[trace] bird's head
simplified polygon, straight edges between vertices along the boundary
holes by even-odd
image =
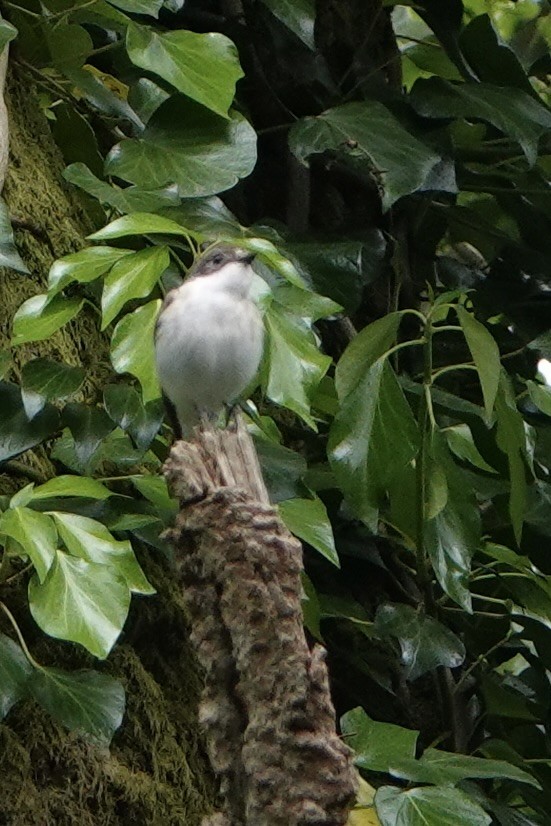
[[[250,265],[255,256],[247,250],[227,244],[220,243],[208,247],[204,253],[197,259],[189,270],[186,280],[203,278],[208,279],[209,288],[226,290],[246,295],[250,286],[253,274]]]

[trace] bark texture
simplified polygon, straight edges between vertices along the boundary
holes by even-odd
[[[192,628],[191,637],[206,675],[200,711],[211,763],[221,782],[224,812],[205,819],[204,826],[299,826],[306,824],[344,825],[355,796],[356,782],[349,750],[337,736],[323,648],[316,646],[310,651],[303,632],[301,602],[302,553],[300,543],[291,536],[268,501],[252,441],[241,422],[235,427],[221,432],[208,427],[195,430],[194,442],[176,442],[164,469],[169,483],[182,506],[170,538],[175,548]]]

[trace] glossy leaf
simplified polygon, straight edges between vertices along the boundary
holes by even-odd
[[[114,330],[111,342],[111,359],[113,366],[118,373],[129,373],[137,378],[142,386],[144,404],[159,397],[160,393],[155,367],[153,339],[155,325],[157,316],[160,309],[161,301],[157,300],[149,303],[126,315],[119,321]]]
[[[32,616],[44,632],[53,637],[79,643],[101,660],[108,655],[123,627],[129,609],[130,592],[122,575],[109,566],[79,559],[57,550],[54,563],[44,583],[40,584],[36,576],[29,581],[29,600]]]
[[[64,170],[63,175],[66,180],[82,189],[97,199],[102,203],[110,206],[121,213],[144,212],[153,212],[160,209],[177,205],[180,200],[175,186],[159,189],[149,189],[130,186],[123,188],[113,186],[98,178],[82,163],[73,163]]]
[[[306,472],[307,468],[306,460],[300,454],[273,441],[261,437],[255,439],[255,445],[261,465],[263,477],[269,492],[271,502],[277,502],[297,498],[304,492],[300,481]]]
[[[527,381],[527,387],[530,398],[535,405],[544,413],[548,416],[551,416],[551,386],[539,384],[533,381]]]
[[[405,791],[393,786],[382,786],[377,791],[375,798],[376,807],[382,826],[397,826],[403,824],[409,826],[456,826],[460,823],[464,826],[489,826],[492,820],[479,805],[473,802],[461,790],[445,787],[419,787]]]
[[[282,519],[288,529],[300,539],[312,546],[336,566],[340,567],[332,529],[325,506],[320,499],[298,499],[294,498],[281,502],[278,509]]]
[[[33,297],[24,302],[13,317],[13,331],[12,344],[17,345],[27,342],[40,341],[50,337],[61,327],[68,323],[78,314],[84,303],[83,299],[77,297],[65,298],[57,295],[49,301],[49,296],[42,294]]]
[[[385,317],[365,328],[350,344],[336,367],[336,386],[340,404],[340,408],[331,428],[328,448],[331,464],[341,488],[357,516],[373,527],[376,522],[381,497],[388,488],[394,476],[399,477],[417,452],[418,436],[416,422],[392,371],[384,356],[395,339],[401,315],[396,313]]]
[[[54,295],[74,281],[81,283],[89,283],[110,270],[113,265],[123,257],[132,253],[134,251],[116,248],[96,246],[86,248],[78,252],[66,256],[55,261],[50,270],[48,280],[48,290],[50,296]]]
[[[21,379],[22,386],[25,391],[31,391],[39,395],[46,400],[62,399],[75,393],[80,387],[84,379],[85,373],[82,368],[52,361],[46,358],[38,358],[26,363],[22,368]]]
[[[235,46],[228,38],[217,32],[203,34],[182,30],[159,33],[146,27],[130,24],[127,31],[126,46],[129,57],[134,64],[161,77],[181,92],[219,115],[226,117],[234,96],[236,81],[243,76]]]
[[[218,116],[196,103],[178,97],[170,99],[155,111],[139,139],[127,139],[113,147],[106,160],[106,173],[143,187],[161,187],[177,183],[180,196],[187,198],[206,196],[225,191],[252,172],[256,161],[256,133],[242,115],[232,112],[229,119]]]
[[[466,340],[477,369],[483,393],[487,420],[491,421],[496,396],[499,382],[500,368],[500,357],[499,350],[494,338],[483,325],[475,319],[474,315],[461,306],[457,306],[456,311]]]
[[[391,765],[408,757],[414,759],[419,732],[407,729],[393,724],[378,722],[372,719],[363,709],[358,707],[346,713],[341,719],[341,728],[347,744],[356,752],[355,763],[362,768],[372,771],[388,772]]]
[[[9,211],[5,201],[0,196],[0,266],[8,268],[24,274],[29,274],[29,270],[20,256],[15,243]],[[7,21],[0,21],[0,42],[3,31],[1,26],[5,25],[10,26]]]
[[[178,235],[185,236],[186,232],[184,228],[173,220],[150,213],[139,212],[116,219],[105,227],[89,236],[89,240],[109,240],[127,236],[159,234],[168,235]]]
[[[429,117],[444,118],[478,118],[489,122],[503,133],[519,143],[530,164],[535,164],[539,139],[551,129],[551,113],[542,105],[524,91],[510,86],[499,86],[486,83],[464,83],[455,85],[439,78],[419,79],[412,90],[411,97],[412,103],[419,114]]]
[[[96,452],[100,447],[103,440],[113,429],[113,424],[104,411],[89,405],[72,403],[65,406],[63,413],[64,424],[69,427],[74,439],[75,449],[78,460],[83,466],[87,466]]]
[[[471,599],[468,587],[472,556],[480,541],[480,515],[475,503],[474,492],[466,487],[464,477],[453,461],[443,435],[438,431],[433,433],[430,448],[430,473],[437,465],[445,476],[448,492],[446,504],[436,515],[426,520],[424,528],[424,543],[437,578],[444,591],[466,611],[471,612]]]
[[[90,670],[70,672],[56,668],[43,668],[35,671],[29,685],[30,692],[36,701],[55,719],[71,731],[90,736],[100,745],[108,746],[115,732],[121,725],[125,708],[125,692],[120,682],[109,675]]]
[[[130,122],[136,130],[141,130],[143,126],[142,122],[123,97],[110,88],[109,78],[104,77],[88,64],[85,68],[63,67],[64,73],[75,86],[77,90],[93,107],[106,116]],[[112,86],[116,86],[116,81],[111,77]]]
[[[112,420],[124,430],[127,430],[140,414],[142,407],[141,399],[135,389],[129,385],[125,384],[110,385],[104,389],[104,402],[106,411]]]
[[[436,785],[455,784],[468,779],[510,779],[533,786],[538,787],[538,782],[531,774],[504,760],[496,760],[468,755],[458,754],[433,748],[427,748],[419,760],[407,759],[403,761],[395,775],[413,782],[426,783],[431,783]]]
[[[346,164],[373,176],[382,189],[382,202],[385,209],[390,208],[399,198],[422,189],[425,182],[437,165],[441,163],[441,157],[407,131],[390,111],[378,101],[349,102],[313,118],[305,118],[293,126],[289,136],[290,148],[299,160],[304,161],[312,155],[331,150],[338,151]]]
[[[290,30],[311,50],[315,50],[314,27],[316,12],[314,0],[262,0],[263,4]]]
[[[4,461],[25,451],[39,444],[53,434],[59,426],[59,416],[54,407],[48,404],[30,421],[25,412],[20,389],[14,385],[6,382],[0,382],[0,405],[2,412],[0,419],[0,461]]]
[[[160,10],[163,5],[163,0],[108,0],[113,6],[133,14],[141,14],[151,16],[157,18]]]
[[[151,293],[155,285],[170,263],[168,248],[163,246],[153,246],[139,251],[130,256],[125,257],[113,265],[109,273],[105,278],[101,304],[102,310],[102,329],[106,328],[114,319],[125,304],[132,299],[145,298]]]
[[[76,496],[97,499],[105,499],[112,495],[110,491],[100,482],[89,477],[65,475],[60,475],[34,488],[33,493],[33,499],[38,500],[59,497],[69,497]]]
[[[54,560],[57,547],[57,531],[54,523],[50,517],[26,507],[14,507],[4,512],[0,518],[0,535],[8,536],[17,541],[26,555],[31,559],[41,583],[45,580],[47,574]]]
[[[500,380],[496,402],[497,432],[497,443],[500,449],[506,454],[508,463],[510,484],[509,513],[517,542],[520,543],[527,494],[526,475],[524,460],[526,453],[526,438],[522,416],[518,412],[512,386],[509,378],[503,369],[500,373]]]
[[[20,646],[14,640],[0,632],[0,720],[4,719],[14,704],[26,696],[26,688],[29,677],[33,669]]]
[[[268,375],[266,385],[266,393],[273,401],[294,411],[308,424],[314,428],[315,424],[310,412],[311,395],[329,368],[331,359],[320,352],[308,321],[288,312],[275,302],[270,305],[265,317],[265,322],[269,333],[268,342]]]
[[[73,513],[52,512],[51,516],[67,549],[70,553],[87,561],[110,566],[123,577],[129,589],[135,593],[151,594],[155,591],[149,584],[136,558],[129,541],[122,541],[116,540],[105,526],[96,520]]]
[[[378,607],[375,619],[375,630],[382,638],[395,637],[400,645],[406,679],[413,680],[440,666],[455,668],[461,665],[465,658],[465,646],[457,636],[447,627],[431,617],[421,613],[407,605],[394,605],[386,603]]]

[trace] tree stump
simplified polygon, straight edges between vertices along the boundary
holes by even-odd
[[[345,824],[357,790],[350,749],[339,739],[335,729],[335,715],[330,696],[324,648],[317,645],[310,651],[303,631],[301,601],[302,548],[299,542],[288,532],[268,498],[253,442],[240,418],[234,426],[223,431],[206,424],[196,429],[192,442],[176,442],[164,469],[172,493],[180,499],[181,509],[169,537],[174,547],[192,630],[191,637],[206,675],[200,710],[211,764],[219,779],[224,811],[205,818],[204,826],[303,826],[316,824],[334,826]]]

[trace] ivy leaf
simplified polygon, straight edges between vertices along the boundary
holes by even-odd
[[[72,513],[51,512],[51,516],[68,551],[73,555],[94,563],[110,566],[123,577],[129,589],[135,593],[151,594],[156,592],[148,582],[136,558],[130,542],[116,540],[103,524],[91,518]]]
[[[102,308],[102,331],[110,324],[125,304],[132,299],[143,298],[149,295],[160,277],[170,263],[168,248],[164,246],[153,246],[139,251],[130,256],[125,257],[114,264],[109,273],[105,278],[101,304]]]
[[[10,215],[8,208],[4,200],[0,196],[0,266],[12,269],[18,272],[29,275],[29,271],[26,265],[21,258],[15,244]],[[2,26],[6,25],[9,26],[6,21],[0,21],[0,41],[2,33]],[[4,46],[0,45],[0,51]]]
[[[141,14],[150,16],[157,18],[160,10],[164,4],[162,0],[107,0],[115,7],[134,14]]]
[[[517,543],[520,544],[527,495],[526,472],[524,460],[526,453],[526,438],[523,419],[517,409],[514,393],[510,380],[505,371],[501,369],[498,393],[496,399],[497,433],[497,445],[506,454],[508,462],[510,483],[509,512]]]
[[[121,631],[127,616],[130,602],[130,592],[122,575],[109,566],[76,558],[58,549],[53,564],[44,583],[40,584],[36,576],[32,577],[29,583],[29,600],[32,616],[43,631],[50,636],[81,644],[96,657],[103,659],[108,655]]]
[[[527,383],[527,387],[531,401],[544,413],[548,416],[551,416],[551,387],[537,383],[530,380]]]
[[[30,422],[25,412],[19,387],[7,382],[0,382],[0,405],[2,412],[0,419],[0,462],[22,453],[40,443],[52,435],[57,429],[59,425],[59,415],[54,406],[47,404]]]
[[[391,765],[408,757],[414,758],[419,732],[407,729],[397,725],[374,721],[362,708],[358,707],[346,713],[341,719],[341,728],[347,744],[356,752],[355,764],[362,768],[372,771],[388,772]]]
[[[329,110],[316,117],[304,118],[291,128],[289,136],[290,149],[300,161],[304,162],[310,155],[322,153],[328,150],[337,151],[346,164],[371,175],[382,188],[382,203],[385,210],[391,207],[398,199],[421,189],[431,173],[442,161],[441,157],[411,134],[386,107],[376,101],[349,102]]]
[[[121,95],[116,94],[110,87],[109,79],[104,79],[99,72],[94,73],[94,68],[87,64],[86,68],[63,67],[64,74],[75,86],[78,92],[96,109],[108,117],[129,121],[137,131],[143,129],[143,124],[136,114]],[[115,86],[116,81],[111,77],[110,79]],[[126,22],[128,18],[121,18]]]
[[[406,678],[411,681],[440,666],[455,668],[462,664],[466,654],[464,645],[453,632],[441,623],[429,616],[420,613],[408,605],[393,605],[388,603],[378,607],[375,619],[375,630],[381,638],[395,637],[400,645]]]
[[[510,779],[536,787],[540,787],[538,782],[531,774],[504,760],[496,760],[449,752],[433,748],[427,748],[419,760],[410,758],[402,760],[396,771],[391,772],[396,776],[416,783],[431,783],[437,785],[455,784],[468,779]]]
[[[132,250],[98,246],[87,248],[59,259],[55,261],[50,270],[48,280],[48,295],[53,296],[75,280],[81,283],[89,283],[110,270],[112,266],[124,256],[133,254]]]
[[[109,676],[90,670],[69,672],[56,668],[41,668],[35,671],[29,686],[30,692],[38,703],[55,719],[71,731],[87,734],[101,745],[108,746],[115,732],[121,725],[125,707],[125,692],[120,682]]]
[[[469,797],[458,789],[446,787],[418,787],[405,791],[393,786],[382,786],[377,791],[375,798],[376,809],[382,826],[395,826],[402,823],[418,826],[456,826],[460,823],[464,826],[488,826],[493,820],[479,805],[471,801]]]
[[[117,219],[98,231],[87,237],[91,240],[109,240],[126,236],[158,234],[186,236],[186,231],[181,225],[170,219],[149,213],[138,212]]]
[[[27,682],[33,669],[20,646],[5,634],[0,633],[0,720],[6,716],[14,704],[26,696]]]
[[[83,306],[84,299],[76,297],[66,298],[57,295],[51,299],[47,294],[40,294],[25,301],[17,311],[13,319],[13,332],[12,345],[17,345],[28,342],[40,341],[50,337],[61,327],[65,325],[75,317]]]
[[[155,111],[139,139],[125,139],[113,148],[106,159],[105,172],[145,188],[177,184],[180,196],[187,198],[212,195],[229,189],[252,172],[256,162],[256,133],[242,115],[233,111],[227,120],[193,102],[175,95]]]
[[[58,497],[83,497],[102,500],[107,498],[112,495],[111,491],[98,481],[92,478],[83,476],[64,475],[60,475],[34,488],[32,498],[35,500],[39,500]]]
[[[85,467],[89,465],[94,455],[107,435],[113,430],[113,424],[105,412],[97,408],[84,404],[70,403],[64,408],[63,415],[64,424],[69,427],[74,439],[75,452],[79,463]]]
[[[262,0],[263,4],[290,30],[311,50],[315,50],[314,28],[315,16],[315,3],[311,0]]]
[[[109,385],[104,391],[104,402],[106,411],[112,420],[123,430],[128,430],[130,426],[138,417],[142,409],[141,399],[135,389],[129,385],[125,384],[119,385]]]
[[[114,186],[98,178],[82,163],[72,163],[63,172],[63,177],[71,183],[79,187],[98,200],[123,214],[139,211],[150,212],[177,205],[180,200],[175,186],[165,187],[161,189],[143,189],[138,187],[130,186],[123,188]]]
[[[338,555],[336,550],[332,528],[325,506],[319,498],[311,499],[302,499],[294,498],[281,502],[278,507],[281,518],[290,532],[319,551],[322,555],[339,568],[340,566]]]
[[[85,374],[82,368],[54,362],[44,358],[38,358],[26,363],[23,367],[21,375],[22,397],[24,407],[29,420],[41,410],[47,400],[65,398],[78,390],[84,379]]]
[[[478,373],[483,393],[487,423],[491,422],[495,400],[497,393],[501,368],[499,349],[495,340],[483,324],[477,321],[472,313],[470,313],[461,306],[457,306],[456,311],[466,340]]]
[[[216,32],[201,34],[185,30],[170,31],[160,34],[146,27],[130,24],[127,30],[126,46],[129,57],[134,64],[163,78],[179,91],[221,116],[226,117],[234,96],[236,81],[243,76],[235,45],[225,36]]]
[[[510,85],[500,86],[482,82],[454,84],[439,78],[434,78],[416,80],[410,96],[412,104],[419,114],[427,117],[440,118],[479,118],[490,123],[503,133],[519,143],[528,161],[532,165],[536,162],[539,138],[551,130],[551,114],[545,107],[524,91]]]
[[[41,583],[45,580],[47,574],[54,560],[57,544],[57,531],[54,523],[50,517],[45,514],[32,510],[26,507],[15,507],[5,511],[0,518],[0,534],[6,535],[17,541],[26,555],[31,559]]]
[[[111,341],[111,359],[113,366],[117,373],[129,373],[137,378],[142,388],[144,404],[161,396],[155,367],[154,346],[154,329],[161,302],[157,300],[151,302],[124,316],[116,325]]]
[[[443,434],[436,430],[432,435],[429,453],[431,474],[437,466],[445,478],[447,485],[447,498],[444,507],[433,515],[427,512],[424,528],[424,542],[437,578],[444,591],[466,611],[472,612],[470,593],[468,589],[471,559],[480,542],[480,518],[473,491],[466,486],[463,474],[453,461]]]
[[[347,348],[336,367],[336,385],[340,406],[331,428],[328,449],[331,464],[342,490],[357,516],[373,527],[376,523],[380,499],[391,484],[393,477],[400,477],[417,452],[419,437],[414,417],[393,372],[387,362],[385,355],[395,339],[401,315],[394,312],[363,329]]]
[[[314,333],[306,320],[289,313],[275,302],[271,302],[264,318],[269,332],[268,343],[268,372],[266,384],[266,393],[271,400],[296,412],[306,423],[315,428],[315,422],[310,413],[311,396],[331,364],[331,359],[319,351]]]

